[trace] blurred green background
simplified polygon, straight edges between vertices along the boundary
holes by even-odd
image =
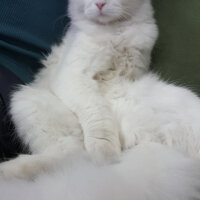
[[[153,0],[153,4],[155,9],[155,17],[156,17],[160,32],[160,36],[158,40],[153,53],[152,64],[152,69],[162,75],[162,77],[169,81],[189,88],[196,92],[200,95],[200,0]]]

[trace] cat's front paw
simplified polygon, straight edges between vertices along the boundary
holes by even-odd
[[[41,167],[38,165],[40,164],[36,165],[32,164],[32,162],[27,162],[26,156],[19,156],[18,158],[5,162],[1,163],[0,166],[0,179],[13,179],[13,178],[30,180],[34,180],[36,176],[38,171],[37,168]]]
[[[111,163],[116,162],[119,160],[121,151],[121,146],[118,137],[112,137],[112,139],[110,138],[102,137],[96,138],[98,137],[87,136],[89,137],[85,138],[85,145],[86,149],[91,156],[94,161],[98,163]]]
[[[1,163],[0,166],[0,179],[6,179],[19,178],[24,178],[22,177],[21,177],[21,173],[19,169],[15,165],[13,162],[14,161],[6,161],[8,162]]]

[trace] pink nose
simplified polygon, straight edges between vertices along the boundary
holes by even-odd
[[[98,10],[102,10],[102,9],[105,5],[107,3],[101,2],[100,3],[96,3],[96,6],[100,9]]]

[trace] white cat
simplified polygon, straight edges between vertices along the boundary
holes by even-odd
[[[14,176],[24,178],[32,178],[43,170],[51,169],[55,163],[62,162],[70,154],[75,152],[79,153],[86,149],[94,160],[111,162],[119,158],[121,150],[127,149],[145,141],[152,141],[176,147],[187,151],[193,156],[198,156],[200,148],[200,99],[186,89],[182,88],[160,81],[158,77],[148,72],[151,51],[158,35],[150,0],[71,0],[69,6],[69,12],[72,20],[70,28],[61,46],[54,48],[51,54],[44,63],[46,67],[37,75],[34,82],[21,88],[12,95],[11,113],[20,137],[30,148],[33,155],[24,155],[0,165],[0,176],[7,177]]]
[[[68,157],[68,160],[62,167],[56,166],[56,172],[45,174],[37,178],[32,182],[24,180],[18,180],[14,179],[10,180],[0,180],[0,192],[2,200],[87,200],[200,200],[200,164],[199,160],[192,159],[179,153],[171,148],[157,143],[150,143],[137,145],[136,147],[123,154],[121,162],[117,164],[98,167],[93,165],[86,156],[81,155],[73,157]]]

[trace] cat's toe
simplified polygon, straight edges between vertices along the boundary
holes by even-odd
[[[86,149],[89,153],[94,161],[98,163],[111,163],[116,162],[119,160],[121,151],[121,147],[119,142],[116,138],[116,140],[108,140],[107,138],[103,138],[87,137],[87,139],[85,141],[85,145]]]

